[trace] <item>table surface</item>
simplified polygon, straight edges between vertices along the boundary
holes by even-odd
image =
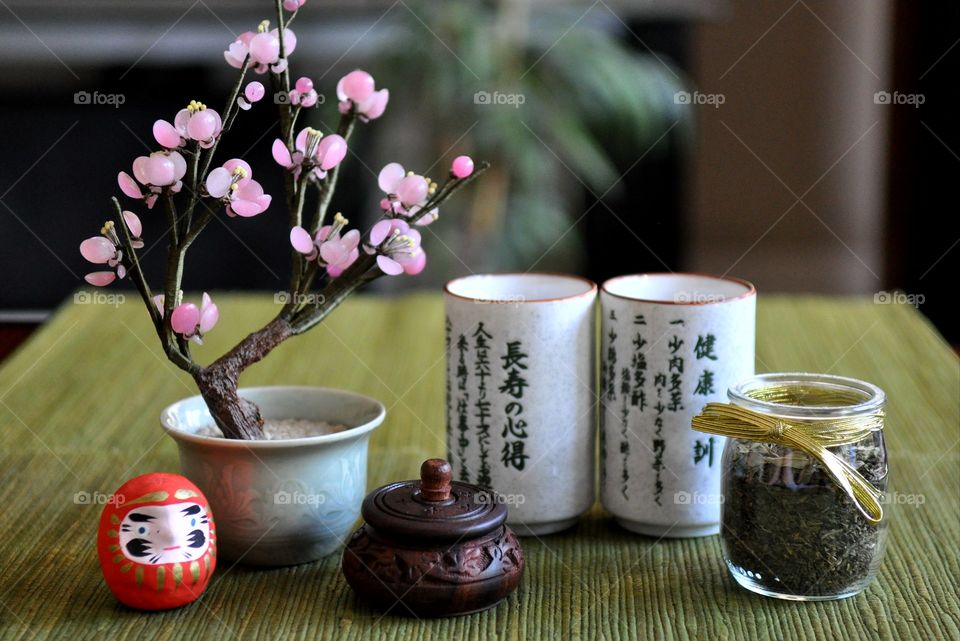
[[[164,360],[138,299],[130,294],[121,306],[67,304],[0,368],[0,533],[0,636],[5,638],[136,639],[169,638],[428,639],[545,638],[630,639],[960,639],[960,601],[958,597],[960,374],[957,356],[915,309],[858,299],[761,296],[758,312],[757,371],[815,371],[848,375],[875,382],[889,393],[887,436],[896,491],[923,499],[894,508],[887,555],[878,579],[865,593],[844,601],[800,604],[758,597],[735,586],[723,565],[718,538],[656,541],[620,530],[597,506],[571,532],[525,541],[526,574],[519,590],[496,609],[469,617],[422,621],[383,615],[357,602],[339,571],[339,554],[308,565],[265,571],[221,564],[201,600],[186,608],[152,615],[119,607],[102,581],[94,547],[100,506],[75,502],[76,492],[109,494],[128,478],[149,471],[178,471],[176,446],[158,427],[161,408],[195,391],[191,379]],[[442,303],[438,295],[416,295],[393,299],[355,297],[310,334],[291,340],[245,374],[245,385],[292,384],[341,387],[374,396],[388,406],[388,421],[372,438],[369,488],[415,475],[423,458],[444,455]],[[195,352],[201,360],[219,353],[277,310],[268,296],[219,296],[222,323]]]

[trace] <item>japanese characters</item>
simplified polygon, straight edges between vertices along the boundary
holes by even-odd
[[[619,277],[606,282],[602,291],[601,402],[601,496],[603,504],[626,528],[655,536],[697,536],[715,532],[719,522],[719,461],[724,439],[690,431],[690,418],[709,401],[722,399],[727,387],[753,372],[754,295],[752,286],[733,279],[681,274],[655,274]]]

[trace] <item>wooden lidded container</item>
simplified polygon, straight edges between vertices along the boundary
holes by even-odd
[[[493,492],[465,483],[451,481],[451,466],[443,459],[429,459],[421,465],[421,479],[388,484],[370,493],[362,504],[363,525],[353,534],[343,554],[342,567],[345,578],[360,598],[388,612],[419,617],[440,617],[467,614],[493,607],[517,588],[523,574],[523,552],[517,537],[505,524],[507,507]]]

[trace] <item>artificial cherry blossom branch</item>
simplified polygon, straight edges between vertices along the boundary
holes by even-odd
[[[174,345],[175,338],[171,320],[174,309],[179,303],[184,261],[185,248],[178,247],[172,237],[169,245],[166,272],[163,305],[163,341],[165,346]],[[181,354],[188,360],[189,356],[185,354]]]
[[[348,227],[350,221],[339,212],[328,222],[327,212],[356,123],[373,121],[383,114],[389,99],[388,89],[376,89],[372,76],[358,69],[341,78],[336,89],[341,117],[336,132],[326,135],[308,126],[294,136],[294,127],[301,113],[320,102],[311,80],[301,76],[291,90],[287,58],[297,44],[289,25],[306,0],[275,0],[278,27],[271,30],[267,21],[260,22],[257,32],[245,32],[223,53],[227,63],[240,71],[222,116],[195,99],[170,122],[157,120],[152,131],[162,150],[134,159],[132,175],[120,171],[117,183],[124,194],[151,209],[161,198],[169,227],[168,254],[162,295],[153,296],[136,253],[143,245],[140,219],[114,199],[117,220],[105,222],[100,235],[83,241],[80,248],[84,259],[104,267],[85,276],[89,284],[103,287],[130,272],[169,360],[193,376],[214,419],[227,438],[259,438],[262,419],[255,405],[241,398],[236,389],[243,369],[260,360],[288,338],[316,326],[352,292],[383,275],[419,274],[426,266],[420,233],[410,225],[427,225],[437,219],[439,206],[488,169],[485,162],[476,169],[468,156],[457,157],[443,186],[391,162],[381,170],[377,181],[385,196],[380,202],[382,218],[365,234]],[[264,97],[264,86],[255,80],[243,86],[248,70],[261,75],[269,72],[275,91],[284,93],[287,99],[277,101],[281,135],[272,146],[273,159],[285,170],[285,191],[292,250],[290,298],[275,318],[208,365],[202,366],[193,361],[190,343],[200,343],[219,320],[218,307],[205,292],[199,305],[184,300],[181,288],[186,253],[196,238],[221,211],[229,217],[253,217],[265,212],[272,200],[253,177],[253,169],[243,159],[233,158],[216,167],[214,161],[220,140],[239,115]],[[315,206],[309,227],[304,228],[304,215],[314,191]],[[316,296],[307,296],[320,274],[326,277]],[[186,207],[178,209],[177,198],[186,198]],[[286,20],[283,9],[293,14]]]
[[[311,174],[305,171],[295,183],[295,203],[290,209],[290,219],[289,223],[291,228],[301,225],[303,207],[304,207],[308,184]],[[291,247],[290,253],[291,257],[291,275],[289,287],[290,292],[298,291],[300,281],[303,271],[304,266],[301,254]]]
[[[146,306],[154,327],[162,340],[162,334],[161,330],[162,322],[159,313],[152,301],[152,292],[145,278],[133,245],[133,241],[126,218],[117,198],[112,196],[111,200],[114,205],[116,217],[116,226],[122,230],[121,242],[123,250],[129,258],[129,264],[128,271],[132,274],[132,278]]]
[[[295,129],[298,118],[303,109],[302,105],[297,105],[292,113],[290,126],[290,130],[287,135],[286,141],[289,149],[293,146],[293,132]]]
[[[305,267],[301,254],[293,248],[293,266],[290,287],[291,296],[290,307],[280,311],[285,318],[310,287],[316,272],[316,263]],[[317,202],[315,214],[311,225],[308,229],[312,235],[316,234],[323,224],[339,175],[339,163],[329,171],[324,179],[317,183]],[[348,146],[357,118],[355,109],[351,107],[346,113],[342,114],[336,133],[344,140],[344,146]],[[302,226],[302,215],[303,199],[301,197],[295,218],[291,217],[291,228]]]
[[[290,89],[289,70],[288,61],[286,57],[286,50],[284,43],[286,27],[284,19],[283,6],[283,0],[276,0],[275,5],[275,13],[278,25],[278,37],[280,48],[280,64],[282,68],[278,75],[280,76],[282,90],[289,93]],[[290,124],[290,112],[289,105],[287,105],[288,130],[292,131],[292,124]]]
[[[450,179],[445,183],[432,199],[427,202],[410,220],[414,223],[418,222],[454,194],[474,181],[490,168],[490,163],[486,161],[481,161],[476,170],[465,178],[460,180]]]
[[[372,268],[376,265],[374,256],[364,255],[342,274],[343,278],[333,279],[322,293],[322,298],[317,298],[319,302],[311,306],[304,307],[289,321],[294,334],[302,334],[323,321],[326,317],[332,311],[357,289],[378,278],[382,273]]]
[[[330,280],[312,306],[302,305],[298,309],[296,303],[291,307],[295,310],[291,315],[282,313],[281,316],[290,320],[296,334],[304,332],[317,324],[348,295],[357,288],[379,278],[386,273],[376,268],[376,251],[360,258],[338,277]],[[475,180],[489,168],[489,162],[481,162],[474,172],[471,160],[468,171],[466,167],[459,167],[461,172],[469,172],[462,179],[453,174],[445,184],[443,189],[439,190],[410,221],[415,222],[441,205],[452,195]],[[300,287],[291,298],[297,303],[306,299],[305,293],[309,290],[317,271],[318,262],[312,261],[309,265]]]
[[[228,125],[232,125],[231,110],[236,114],[239,110],[236,105],[242,84],[251,63],[251,58],[248,53],[244,58],[240,67],[239,76],[232,89],[224,110],[224,117]],[[199,176],[206,176],[209,172],[220,138],[219,134],[214,140],[212,145],[207,151],[206,158]],[[190,203],[187,209],[187,215],[192,218],[196,206],[200,198],[200,186],[196,180],[191,186],[192,192]],[[196,150],[198,159],[201,154],[199,145]]]
[[[315,215],[309,229],[311,233],[316,234],[324,222],[327,212],[339,175],[339,164],[332,169],[324,183],[320,185]],[[336,132],[348,143],[352,135],[358,117],[355,108],[351,107],[346,113],[342,114]]]
[[[169,234],[171,247],[176,248],[179,244],[179,221],[172,193],[167,191],[164,198],[164,209],[167,216],[169,228]]]
[[[153,295],[144,275],[136,253],[136,249],[142,247],[143,243],[139,236],[141,229],[140,220],[131,212],[122,210],[118,200],[114,197],[112,201],[114,205],[116,216],[116,223],[113,228],[119,227],[123,233],[117,239],[127,262],[126,268],[142,298],[165,353],[170,361],[185,371],[195,373],[198,368],[188,356],[180,352],[170,340],[165,330],[163,319],[158,308],[153,299]]]
[[[191,201],[183,217],[183,222],[179,237],[185,240],[189,233],[193,218],[194,199],[197,198],[198,178],[198,173],[200,154],[200,148],[198,142],[192,145],[192,152],[188,170],[190,178]]]

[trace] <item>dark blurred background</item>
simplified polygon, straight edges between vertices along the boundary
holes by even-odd
[[[948,276],[956,273],[958,231],[954,187],[960,164],[960,134],[955,113],[960,52],[960,7],[953,3],[919,3],[902,0],[797,1],[695,0],[560,2],[514,0],[458,2],[310,0],[294,25],[299,44],[291,59],[292,77],[310,75],[327,101],[309,116],[313,125],[328,131],[337,121],[334,86],[343,73],[362,66],[392,92],[387,114],[356,135],[334,205],[355,222],[371,221],[378,199],[375,172],[392,160],[440,180],[457,152],[492,161],[495,167],[478,186],[452,202],[424,235],[431,268],[418,279],[394,279],[380,290],[435,286],[456,275],[493,270],[574,271],[599,281],[621,273],[679,270],[732,274],[755,282],[762,291],[856,294],[917,303],[952,343],[960,340],[948,303]],[[0,0],[0,127],[0,271],[0,319],[12,335],[27,331],[80,285],[88,268],[77,247],[109,217],[118,172],[155,147],[150,128],[196,98],[221,111],[234,75],[221,54],[238,34],[273,16],[269,0],[72,1]],[[283,290],[288,258],[286,217],[278,200],[260,217],[214,222],[189,253],[185,288]],[[221,152],[246,158],[269,194],[281,195],[280,174],[268,151],[277,132],[271,103],[264,101],[243,115]],[[164,255],[162,214],[133,208],[145,222],[147,270],[158,283]]]

